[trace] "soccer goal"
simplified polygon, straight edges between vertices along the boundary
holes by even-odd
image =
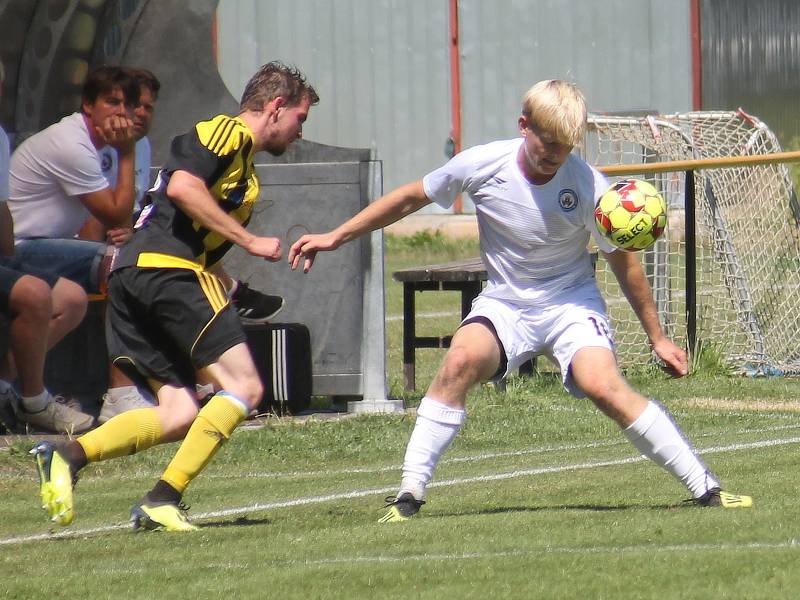
[[[641,253],[662,321],[669,336],[695,354],[709,348],[732,367],[750,374],[800,374],[800,211],[786,161],[798,159],[797,153],[782,153],[778,139],[764,123],[740,110],[735,112],[697,112],[669,115],[619,116],[591,115],[583,156],[613,179],[625,175],[647,180],[658,188],[669,206],[669,225],[665,234],[653,247]],[[620,363],[626,367],[652,360],[647,339],[602,258],[597,266],[597,278],[607,300],[617,340]]]

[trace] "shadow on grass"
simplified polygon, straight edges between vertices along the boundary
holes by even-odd
[[[530,512],[534,513],[550,511],[552,512],[561,511],[587,511],[604,512],[634,510],[669,510],[683,507],[683,504],[668,504],[650,505],[632,504],[610,505],[576,504],[562,505],[542,506],[528,506],[498,507],[494,508],[470,511],[441,513],[431,514],[430,517],[447,517],[477,515],[486,515]]]
[[[267,518],[257,518],[239,517],[233,520],[217,521],[204,521],[198,525],[203,529],[246,526],[264,525],[268,525],[272,524],[272,520]]]

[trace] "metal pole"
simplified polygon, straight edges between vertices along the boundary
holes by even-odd
[[[685,306],[687,339],[687,351],[691,354],[696,350],[696,322],[697,314],[696,291],[696,230],[695,197],[695,179],[693,170],[686,170],[685,175],[685,270],[686,302]]]

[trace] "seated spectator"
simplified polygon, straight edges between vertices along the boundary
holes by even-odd
[[[9,352],[0,359],[0,401],[5,429],[15,430],[15,422],[7,422],[10,416],[26,423],[34,429],[57,433],[81,433],[91,428],[95,418],[75,408],[72,402],[60,396],[55,396],[45,387],[43,378],[45,358],[48,350],[81,322],[86,311],[87,297],[81,287],[71,281],[48,272],[25,273],[12,267],[19,267],[13,257],[1,257],[0,262],[0,311],[8,320]],[[19,394],[11,383],[18,378]],[[4,201],[0,211],[8,211]]]
[[[131,235],[134,194],[135,134],[132,113],[139,100],[139,84],[129,70],[115,66],[104,66],[90,72],[83,87],[81,111],[70,115],[26,140],[17,149],[11,158],[9,207],[14,220],[17,259],[27,269],[48,269],[79,284],[89,293],[103,293],[111,252],[104,239],[106,231],[115,245],[121,244]],[[112,187],[104,176],[102,162],[98,151],[108,145],[116,151],[116,184]],[[98,221],[104,234],[98,239],[90,240],[77,238],[89,215]],[[110,369],[110,387],[118,387],[131,383],[114,369]],[[124,394],[144,403],[133,386],[129,386]]]
[[[49,269],[82,285],[88,293],[99,293],[102,286],[100,265],[107,252],[103,241],[75,239],[88,216],[92,214],[107,230],[121,230],[114,243],[121,244],[131,233],[134,194],[134,127],[129,112],[139,101],[139,85],[127,69],[105,65],[90,73],[83,88],[81,112],[74,113],[24,141],[11,157],[9,206],[14,222],[17,256],[24,266]],[[119,160],[116,187],[111,187],[104,176],[98,151],[108,144],[117,150]]]
[[[80,433],[89,429],[95,420],[90,416],[74,409],[61,396],[53,396],[45,387],[43,378],[45,357],[49,349],[80,323],[86,311],[87,301],[85,292],[75,283],[46,271],[37,272],[25,270],[14,256],[13,226],[7,203],[8,193],[9,142],[5,132],[0,126],[0,315],[6,318],[1,334],[9,347],[0,354],[0,424],[11,430],[15,429],[16,420],[20,419],[35,429],[59,433]],[[0,63],[0,90],[5,72]],[[11,384],[18,379],[19,395]]]

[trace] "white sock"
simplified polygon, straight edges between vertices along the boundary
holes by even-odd
[[[711,488],[720,484],[694,452],[666,410],[654,401],[650,401],[642,414],[627,428],[623,431],[628,440],[646,457],[665,469],[686,486],[696,498],[702,496]]]
[[[51,401],[51,394],[46,388],[39,394],[31,397],[21,396],[22,404],[25,411],[29,413],[35,413],[44,410]]]
[[[423,500],[425,496],[425,489],[432,477],[433,471],[441,455],[450,444],[458,432],[466,417],[466,411],[449,407],[428,397],[424,397],[419,405],[415,426],[407,446],[403,467],[403,474],[399,494],[411,492],[417,500]]]

